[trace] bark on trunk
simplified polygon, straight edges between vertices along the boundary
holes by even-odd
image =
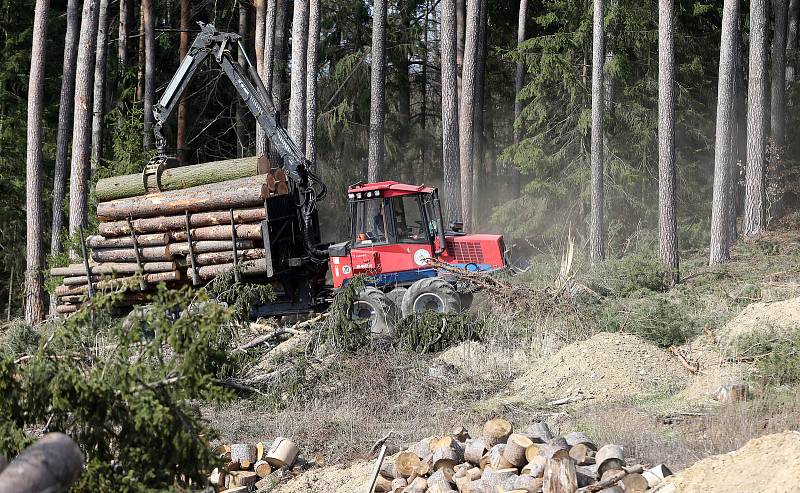
[[[272,92],[274,72],[274,65],[276,46],[276,34],[277,36],[276,23],[277,7],[276,0],[266,0],[267,4],[266,8],[264,50],[264,64],[263,68],[262,79],[268,91]]]
[[[99,0],[84,0],[79,43],[76,61],[76,76],[74,106],[74,119],[70,182],[70,197],[69,232],[71,236],[77,233],[79,227],[87,224],[88,181],[90,150],[90,131],[93,103],[93,81],[97,35],[98,12]]]
[[[67,162],[72,129],[74,102],[76,63],[78,26],[79,22],[78,0],[69,0],[67,7],[66,20],[66,26],[62,82],[60,96],[54,176],[50,251],[53,256],[62,252],[61,236],[64,225],[64,208],[67,179]]]
[[[134,246],[133,237],[127,236],[112,238],[108,238],[98,235],[93,235],[86,238],[86,243],[89,248],[121,248]],[[142,247],[157,246],[163,246],[168,244],[170,237],[168,233],[157,233],[137,235],[137,244]]]
[[[177,133],[176,146],[177,156],[179,161],[184,165],[188,164],[188,152],[186,148],[189,112],[188,95],[185,94],[181,97],[178,108],[177,123],[176,135]],[[190,44],[189,34],[190,25],[191,9],[189,0],[180,0],[180,26],[183,31],[180,34],[179,57],[179,62],[182,62],[188,52]]]
[[[192,242],[192,250],[195,254],[199,254],[215,252],[225,252],[232,251],[233,245],[233,241],[227,240],[203,240]],[[189,254],[189,244],[185,242],[183,243],[174,243],[170,244],[170,252],[174,255],[181,255],[185,256]],[[251,240],[239,240],[236,244],[239,250],[251,249],[255,248],[255,241]]]
[[[765,229],[764,185],[766,126],[765,116],[767,77],[767,0],[751,0],[750,9],[750,42],[747,111],[747,156],[745,186],[745,208],[742,229],[744,235],[758,235]]]
[[[144,97],[145,47],[144,24],[144,17],[142,14],[140,6],[139,33],[138,40],[137,67],[137,76],[136,99],[137,101],[141,101]]]
[[[42,277],[43,256],[42,247],[42,147],[43,141],[42,130],[42,120],[44,93],[44,83],[49,0],[36,0],[32,38],[31,64],[29,76],[27,119],[26,188],[26,240],[25,319],[28,324],[40,323],[45,317]]]
[[[603,76],[604,42],[603,0],[594,0],[593,29],[592,86],[591,165],[591,210],[590,233],[590,254],[592,261],[602,260],[605,256],[604,231],[604,163],[603,132],[604,92]]]
[[[238,144],[238,155],[241,159],[248,154],[249,142],[247,127],[249,113],[243,101],[237,98],[236,126],[235,126]],[[239,26],[238,33],[241,39],[241,46],[247,49],[250,30],[249,19],[249,2],[239,2]],[[237,47],[237,55],[238,63],[244,67],[246,64],[247,54],[242,50]]]
[[[127,66],[128,58],[127,54],[129,22],[129,0],[120,0],[119,5],[118,34],[117,56],[120,75],[122,74]]]
[[[129,218],[138,218],[180,214],[186,211],[190,213],[245,208],[261,205],[267,196],[265,192],[266,180],[259,176],[226,182],[223,187],[218,184],[207,185],[181,190],[154,194],[100,203],[97,207],[97,216],[102,221]]]
[[[185,215],[180,215],[171,216],[136,219],[130,223],[137,234],[143,234],[170,231],[177,231],[185,228]],[[215,212],[197,213],[190,216],[190,227],[203,227],[230,224],[230,211],[217,211]],[[263,207],[234,210],[234,223],[254,223],[262,220],[267,216]],[[126,220],[113,222],[104,222],[99,225],[99,233],[107,238],[111,237],[129,235],[130,231]]]
[[[797,45],[799,21],[800,21],[800,0],[789,0],[788,15],[787,38],[786,45],[787,57],[796,50]],[[786,80],[787,88],[794,82],[796,75],[794,60],[786,66]]]
[[[287,64],[287,43],[290,8],[288,0],[276,0],[276,21],[274,45],[275,46],[273,68],[272,90],[275,104],[279,112],[283,113],[284,107],[284,93],[285,79]]]
[[[385,96],[386,39],[386,26],[387,4],[386,0],[374,0],[373,5],[372,45],[371,62],[370,130],[369,135],[368,163],[367,182],[379,182],[383,174],[384,158]]]
[[[674,25],[673,0],[659,0],[659,117],[658,134],[659,156],[659,254],[661,259],[671,270],[671,277],[673,284],[679,282],[679,265],[676,208],[676,192],[675,132],[674,63]]]
[[[316,139],[317,105],[317,77],[318,47],[320,35],[320,0],[309,0],[309,35],[307,51],[307,73],[306,96],[306,159],[311,163],[312,169],[316,168],[317,144]]]
[[[306,90],[306,83],[308,32],[308,0],[295,0],[292,25],[291,86],[288,133],[301,153],[305,154],[306,108],[305,102]]]
[[[105,93],[107,66],[108,40],[107,34],[108,28],[108,8],[109,0],[100,0],[98,19],[98,26],[96,46],[96,60],[94,72],[93,109],[92,122],[91,167],[93,174],[102,156],[103,150],[103,134],[105,110]]]
[[[111,249],[93,249],[91,255],[92,260],[102,263],[109,262],[113,263],[120,262],[137,262],[137,253],[135,249],[131,248],[123,248],[119,249],[113,248]],[[139,256],[144,261],[172,261],[172,256],[169,245],[156,247],[144,247],[138,249]]]
[[[212,226],[196,228],[191,230],[192,238],[193,241],[227,241],[232,240],[231,235],[231,229],[229,224],[226,225]],[[244,240],[258,240],[262,239],[262,233],[261,224],[235,224],[237,238]],[[172,239],[176,241],[183,242],[188,241],[185,230],[171,232]]]
[[[460,124],[459,129],[459,135],[461,183],[461,201],[462,217],[466,231],[472,231],[473,189],[474,118],[474,105],[476,94],[476,75],[478,59],[478,43],[480,15],[480,0],[467,0],[466,11],[466,24],[463,66],[462,71],[462,94],[459,115]]]
[[[459,158],[458,109],[456,54],[457,49],[456,36],[456,5],[455,0],[442,0],[440,30],[442,105],[443,186],[446,222],[460,219],[461,215],[460,205]]]
[[[482,198],[483,192],[486,188],[486,176],[484,164],[484,151],[485,147],[484,128],[484,111],[486,64],[488,49],[486,41],[486,25],[488,16],[487,7],[487,0],[480,0],[480,14],[478,40],[478,57],[476,66],[475,93],[473,164],[473,184],[472,191],[473,195],[472,206],[473,227],[479,227],[479,213],[482,209]]]
[[[153,144],[153,139],[152,128],[154,121],[153,108],[155,101],[155,49],[154,18],[155,14],[153,4],[153,0],[142,0],[141,10],[142,8],[143,31],[145,44],[143,109],[144,113],[144,133],[143,144],[145,149],[149,149]]]
[[[738,237],[737,221],[738,217],[738,198],[739,162],[745,160],[746,148],[746,119],[744,78],[742,56],[742,44],[741,21],[738,21],[736,27],[734,45],[734,91],[732,103],[733,107],[733,126],[730,137],[731,153],[729,163],[730,171],[728,185],[728,192],[729,196],[727,218],[729,244],[733,245]]]
[[[92,275],[104,276],[122,274],[133,274],[137,272],[138,268],[137,264],[127,263],[105,263],[90,265],[90,271]],[[63,277],[86,276],[86,271],[84,265],[81,263],[77,264],[72,264],[66,267],[50,268],[50,276]],[[175,270],[176,266],[174,262],[148,262],[143,264],[143,272],[148,273],[169,272]]]
[[[787,0],[773,0],[774,30],[772,53],[771,88],[771,120],[770,135],[774,149],[770,154],[776,159],[782,152],[785,142],[785,79],[786,57],[787,21]]]
[[[739,0],[724,0],[719,70],[715,150],[714,187],[712,205],[711,236],[709,264],[715,265],[727,262],[730,258],[730,247],[727,217],[730,197],[729,193],[731,142],[730,136],[733,128],[733,101],[734,79],[735,33],[738,23]]]
[[[456,57],[457,93],[459,104],[462,98],[463,82],[463,65],[465,45],[466,17],[466,0],[456,0]]]
[[[265,167],[265,161],[260,168],[259,160],[253,157],[212,162],[189,166],[178,167],[164,170],[161,179],[161,187],[163,191],[171,191],[249,177],[269,172]],[[147,194],[142,178],[142,174],[122,175],[98,180],[95,189],[97,201],[102,202]]]
[[[515,90],[514,113],[514,123],[513,138],[514,144],[520,144],[522,133],[522,128],[519,120],[522,112],[522,102],[520,99],[520,94],[524,84],[525,66],[520,58],[516,64]],[[518,20],[517,40],[518,56],[521,56],[520,47],[526,38],[526,20],[527,0],[520,0]],[[520,194],[519,172],[515,164],[511,164],[511,192],[512,198],[519,198]]]
[[[234,268],[234,264],[221,264],[219,265],[211,265],[198,268],[198,276],[203,280],[208,280],[224,274]],[[252,260],[243,262],[239,264],[240,273],[253,275],[258,274],[263,274],[267,273],[266,262],[262,259],[258,260]]]

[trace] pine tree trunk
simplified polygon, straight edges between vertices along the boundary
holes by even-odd
[[[384,131],[386,110],[385,97],[386,37],[387,0],[374,0],[373,7],[372,47],[371,62],[371,98],[368,165],[367,182],[374,182],[379,181],[383,174],[384,160]]]
[[[105,93],[108,45],[107,41],[108,21],[108,6],[109,0],[100,0],[98,19],[98,24],[95,71],[94,76],[92,131],[91,160],[91,168],[94,173],[102,156],[103,148],[103,134],[105,111]]]
[[[138,101],[142,101],[144,97],[145,61],[145,41],[144,30],[145,32],[144,17],[140,4],[140,16],[138,41],[137,64],[137,76],[136,99]]]
[[[724,0],[719,68],[715,152],[714,184],[712,206],[711,235],[709,264],[715,265],[727,262],[730,258],[730,244],[727,217],[731,198],[729,193],[731,142],[731,133],[733,129],[733,96],[735,80],[734,67],[735,45],[739,8],[739,0]]]
[[[277,11],[276,0],[266,0],[265,29],[264,49],[263,58],[263,68],[262,79],[267,90],[272,93],[276,39],[276,17]]]
[[[773,0],[774,26],[774,33],[772,51],[771,90],[771,121],[770,134],[774,148],[770,155],[777,157],[782,153],[785,142],[785,81],[786,59],[787,19],[788,8],[787,0]]]
[[[441,60],[442,112],[442,127],[443,135],[442,139],[443,159],[443,193],[446,221],[460,220],[461,214],[460,208],[459,155],[457,71],[456,58],[457,45],[456,34],[456,0],[442,0],[441,5],[440,38]]]
[[[64,206],[66,193],[67,175],[67,166],[70,142],[72,135],[72,129],[74,105],[77,44],[79,17],[78,0],[69,0],[67,7],[66,22],[66,30],[64,42],[64,59],[62,73],[62,81],[60,97],[54,175],[51,235],[51,254],[56,255],[62,252],[61,234],[64,227]]]
[[[287,64],[287,45],[289,13],[291,12],[288,0],[277,0],[276,7],[276,23],[274,39],[274,52],[272,90],[275,104],[277,109],[282,113],[284,109],[284,93],[285,79]]]
[[[262,82],[265,82],[264,69],[265,64],[264,55],[266,28],[266,7],[265,0],[254,0],[255,12],[255,61],[257,71]],[[266,154],[266,138],[263,130],[256,120],[255,127],[255,143],[256,155],[259,156]],[[265,83],[265,87],[268,87]]]
[[[480,15],[480,0],[467,0],[465,41],[464,50],[464,61],[462,73],[462,94],[459,115],[460,124],[459,129],[459,135],[461,182],[461,199],[462,217],[466,231],[471,231],[473,224],[472,218],[473,206],[473,169],[475,100],[476,96],[476,74],[479,54],[478,49],[478,43]]]
[[[37,0],[35,7],[28,92],[26,175],[26,240],[25,321],[30,324],[41,322],[45,316],[42,273],[43,263],[42,240],[42,158],[43,130],[42,120],[44,97],[45,55],[47,40],[47,20],[50,0]]]
[[[393,59],[391,63],[395,68],[397,76],[397,115],[399,126],[399,135],[404,136],[411,135],[412,128],[411,119],[411,81],[409,71],[410,67],[409,58],[409,51],[402,46],[409,46],[416,41],[413,37],[413,20],[415,4],[414,0],[402,0],[399,4],[399,16],[400,31],[393,46],[389,49],[389,53],[393,55]],[[413,169],[414,160],[409,158],[401,160],[394,174],[404,182],[412,182],[416,180]]]
[[[188,151],[186,147],[189,114],[188,95],[183,94],[179,102],[177,119],[176,140],[176,144],[177,156],[180,162],[184,165],[188,164]],[[191,18],[191,8],[189,0],[180,0],[180,27],[182,31],[180,34],[179,55],[179,62],[182,62],[188,53],[190,44],[189,33]]]
[[[734,75],[733,114],[734,122],[730,137],[731,154],[729,164],[730,169],[728,185],[729,197],[727,219],[729,245],[733,245],[738,237],[737,221],[738,217],[738,191],[739,163],[745,160],[746,148],[746,125],[745,92],[742,53],[742,44],[741,21],[736,24],[734,47]]]
[[[603,73],[604,49],[604,17],[603,0],[594,0],[593,29],[592,84],[591,143],[591,210],[590,233],[590,254],[592,261],[601,260],[605,258],[604,231],[604,160],[603,137],[604,92]]]
[[[788,10],[788,21],[786,46],[787,56],[797,48],[798,30],[800,23],[800,0],[790,0]],[[787,86],[789,86],[796,80],[794,60],[786,66],[786,78]]]
[[[474,118],[474,136],[472,204],[473,204],[472,216],[473,220],[473,227],[478,227],[482,208],[482,202],[483,192],[486,188],[486,176],[484,164],[485,137],[484,132],[484,105],[485,95],[486,61],[488,50],[486,39],[488,8],[487,0],[480,0],[480,12],[478,42],[478,59],[476,67],[475,111]]]
[[[128,59],[127,54],[129,22],[129,0],[119,0],[119,7],[118,34],[117,56],[119,73],[122,74],[127,66]]]
[[[521,140],[522,131],[519,120],[522,113],[522,102],[520,99],[520,94],[524,84],[525,66],[521,59],[516,62],[515,91],[513,140],[514,144],[519,144]],[[527,0],[520,0],[517,30],[517,40],[518,56],[520,53],[520,46],[524,43],[526,36]],[[519,171],[515,164],[511,164],[511,192],[512,198],[519,198],[520,194],[520,182]]]
[[[142,0],[141,6],[144,31],[145,49],[144,72],[144,87],[143,100],[144,122],[144,135],[143,144],[145,149],[149,149],[153,144],[153,138],[152,129],[154,121],[153,108],[155,101],[155,31],[154,33],[155,14],[153,4],[153,0]]]
[[[457,75],[457,90],[459,105],[462,97],[463,83],[463,66],[465,45],[466,19],[466,0],[456,0],[456,37],[457,41],[456,62],[457,67],[456,71]]]
[[[241,99],[237,99],[236,125],[237,145],[238,156],[241,158],[249,154],[249,141],[247,128],[249,112],[245,104]],[[247,41],[250,35],[249,10],[248,3],[243,2],[239,2],[239,28],[238,33],[241,39],[241,45],[245,50],[248,45]],[[240,65],[246,66],[247,55],[244,50],[240,50],[237,46],[237,60]],[[256,45],[259,40],[256,39]]]
[[[659,156],[659,254],[661,259],[671,270],[672,284],[679,282],[679,264],[676,209],[676,189],[675,129],[674,64],[674,25],[673,0],[659,0],[659,115],[658,134]]]
[[[69,234],[73,235],[78,232],[79,227],[87,225],[88,180],[91,137],[90,131],[93,103],[93,81],[97,34],[99,0],[85,0],[82,14],[79,43],[76,61],[76,75],[73,122],[74,120],[70,178],[70,189]]]
[[[745,207],[742,231],[744,235],[758,235],[765,229],[764,185],[765,163],[766,122],[765,118],[767,77],[767,0],[751,0],[750,9],[750,42],[747,111],[747,155],[745,185]]]
[[[295,0],[292,25],[291,86],[288,128],[289,135],[293,140],[301,153],[305,154],[306,112],[306,94],[308,30],[308,0]]]
[[[306,157],[311,164],[312,169],[316,169],[317,153],[316,124],[317,124],[317,104],[318,48],[320,33],[321,8],[320,4],[320,0],[309,0],[309,36],[307,56],[306,120]]]

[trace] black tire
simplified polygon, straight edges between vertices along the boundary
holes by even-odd
[[[393,304],[387,297],[385,293],[374,287],[366,287],[359,295],[353,303],[353,318],[368,320],[368,327],[373,335],[391,335],[394,322],[397,318],[396,314],[396,310]]]
[[[402,302],[406,292],[409,290],[404,287],[396,287],[387,293],[386,295],[390,302],[394,305],[396,314],[402,313]]]
[[[426,311],[432,311],[443,313],[459,312],[461,309],[461,301],[458,293],[451,283],[437,277],[419,280],[409,287],[403,298],[402,307],[402,312],[404,316],[408,316]]]

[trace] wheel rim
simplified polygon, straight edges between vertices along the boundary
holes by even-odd
[[[423,293],[414,300],[413,309],[415,313],[427,311],[432,311],[444,314],[446,305],[443,299],[438,294],[432,293]]]
[[[366,320],[368,321],[368,325],[370,328],[374,325],[377,318],[377,311],[374,306],[367,302],[363,301],[357,301],[353,303],[353,316],[355,319]]]

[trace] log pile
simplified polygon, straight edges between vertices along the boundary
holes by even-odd
[[[267,489],[276,485],[281,479],[281,473],[289,470],[300,461],[298,457],[299,450],[296,444],[290,440],[283,437],[277,437],[274,441],[270,442],[221,444],[213,450],[226,462],[223,469],[215,468],[208,478],[208,483],[216,492],[233,493],[243,493],[251,491]]]
[[[285,173],[280,169],[270,170],[264,159],[247,158],[238,160],[210,163],[164,171],[161,178],[163,192],[145,194],[141,175],[131,175],[99,180],[97,187],[97,196],[106,200],[98,203],[99,234],[85,238],[82,261],[70,265],[51,269],[51,276],[64,278],[55,292],[58,299],[57,312],[63,314],[75,313],[85,300],[100,291],[116,291],[121,292],[119,306],[131,306],[143,302],[159,282],[174,286],[183,284],[202,285],[238,265],[241,275],[264,274],[267,270],[261,225],[266,216],[265,199],[288,194],[289,188]]]
[[[472,493],[643,493],[656,486],[663,478],[671,473],[665,465],[648,466],[627,464],[622,447],[612,444],[599,446],[583,433],[576,432],[554,437],[546,423],[535,423],[523,431],[515,431],[508,420],[497,418],[487,422],[478,436],[472,438],[464,427],[458,427],[448,436],[426,438],[390,459],[383,462],[378,470],[373,491],[389,493],[444,493],[449,492]]]

